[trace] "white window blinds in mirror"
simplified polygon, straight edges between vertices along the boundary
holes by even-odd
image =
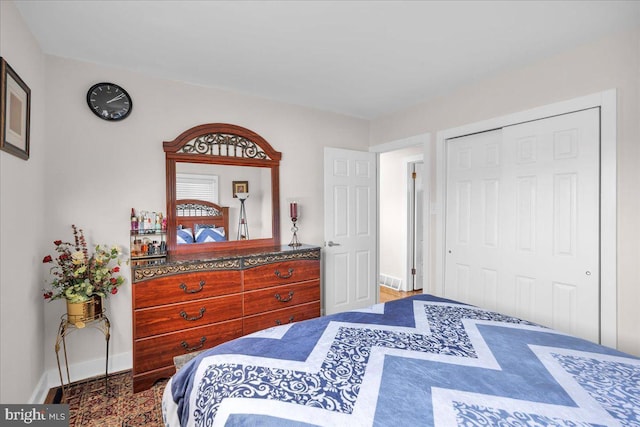
[[[218,204],[218,175],[207,175],[184,173],[176,173],[176,199],[192,199],[203,200]]]

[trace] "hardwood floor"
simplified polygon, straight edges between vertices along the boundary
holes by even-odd
[[[395,300],[409,296],[422,293],[422,290],[412,291],[407,292],[401,291],[397,291],[388,287],[384,286],[379,286],[379,302],[383,303],[389,301]]]

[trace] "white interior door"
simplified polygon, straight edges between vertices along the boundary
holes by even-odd
[[[372,153],[332,148],[325,148],[324,157],[324,218],[325,240],[324,259],[325,267],[324,282],[325,286],[324,295],[325,315],[370,306],[376,302],[377,291],[376,268],[377,263],[376,236],[377,219],[376,154]]]
[[[445,264],[445,296],[514,315],[598,342],[600,326],[599,219],[600,200],[599,175],[599,109],[592,109],[506,127],[497,130],[447,141],[446,255]]]

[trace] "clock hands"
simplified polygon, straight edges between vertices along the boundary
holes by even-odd
[[[107,104],[118,100],[126,96],[122,93],[120,94],[119,95],[115,97],[110,100],[106,101]]]
[[[132,102],[128,93],[122,88],[112,83],[98,83],[92,86],[87,93],[87,102],[92,112],[102,119],[112,121],[125,119],[130,114],[132,106]]]

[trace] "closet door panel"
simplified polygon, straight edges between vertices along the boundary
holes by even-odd
[[[591,109],[506,127],[501,129],[447,141],[447,163],[445,296],[523,318],[598,342],[599,338],[599,212],[600,208],[599,167],[599,109]]]

